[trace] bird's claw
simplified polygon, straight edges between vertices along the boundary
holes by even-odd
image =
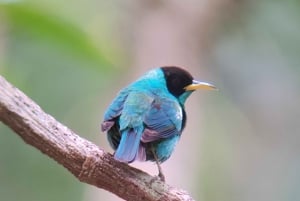
[[[157,177],[163,182],[165,182],[165,178],[164,173],[163,175],[160,171]]]
[[[165,182],[165,178],[163,174],[162,176],[160,175],[156,175],[155,177],[154,175],[150,181],[151,186],[153,183],[160,182]]]

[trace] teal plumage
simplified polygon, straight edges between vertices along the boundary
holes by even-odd
[[[159,167],[160,172],[160,176],[163,176],[160,168],[159,163],[163,162],[170,157],[180,137],[185,125],[186,119],[186,115],[184,107],[184,103],[189,96],[196,88],[186,89],[187,86],[200,86],[199,82],[194,81],[192,76],[186,71],[177,67],[162,67],[151,70],[139,79],[120,91],[116,98],[111,103],[104,115],[104,120],[102,124],[102,131],[106,131],[108,140],[110,144],[115,151],[114,158],[122,162],[131,162],[135,160],[145,161],[147,160],[156,161]],[[214,87],[207,83],[201,82],[201,86],[208,86],[212,88]]]

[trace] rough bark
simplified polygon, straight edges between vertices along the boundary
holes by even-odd
[[[81,137],[46,113],[33,101],[23,93],[0,76],[0,120],[13,130],[27,143],[33,146],[56,161],[67,169],[77,178],[81,181],[101,188],[111,192],[126,200],[136,201],[140,200],[144,200],[152,201],[156,200],[165,201],[193,200],[187,192],[170,186],[142,171],[120,162],[114,160],[111,154],[107,153],[91,142]]]

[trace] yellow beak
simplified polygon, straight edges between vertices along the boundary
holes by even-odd
[[[191,91],[199,89],[208,90],[217,90],[217,88],[213,85],[209,83],[197,81],[195,80],[193,80],[193,83],[189,85],[184,88],[187,91]]]

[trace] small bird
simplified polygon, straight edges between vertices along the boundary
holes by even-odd
[[[107,138],[110,145],[115,151],[114,158],[121,162],[130,163],[136,160],[143,161],[155,161],[158,167],[159,174],[158,175],[161,180],[166,181],[160,164],[168,159],[171,155],[178,141],[185,126],[187,117],[184,106],[186,99],[190,96],[192,92],[198,89],[205,89],[209,90],[216,89],[214,85],[204,82],[194,80],[191,74],[182,68],[174,66],[167,66],[153,69],[125,88],[121,90],[117,96],[112,102],[104,114],[104,120],[101,125],[101,130],[107,133]]]

